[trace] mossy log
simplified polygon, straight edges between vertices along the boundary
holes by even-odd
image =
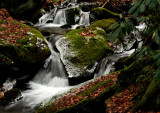
[[[119,19],[120,18],[120,14],[113,12],[105,8],[99,7],[95,8],[93,8],[90,12],[91,18],[92,16],[95,20],[99,20],[111,18]]]

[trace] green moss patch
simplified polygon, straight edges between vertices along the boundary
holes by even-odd
[[[8,61],[13,61],[16,65],[33,64],[42,62],[43,61],[50,55],[50,51],[48,46],[45,40],[42,35],[39,31],[24,24],[19,22],[11,17],[9,15],[5,9],[0,9],[0,14],[7,14],[3,16],[0,15],[0,26],[4,26],[0,28],[0,54],[8,59],[11,59]],[[2,63],[10,64],[4,61],[5,58],[2,58],[2,56],[0,60],[4,62]]]
[[[59,39],[56,43],[57,49],[59,50],[61,58],[69,75],[69,77],[79,77],[77,76],[85,77],[83,76],[89,77],[93,72],[98,61],[107,54],[110,54],[112,51],[113,50],[109,47],[108,42],[106,37],[106,33],[103,29],[96,27],[88,27],[90,28],[79,29],[73,30],[65,34],[63,38]],[[68,54],[69,53],[71,54]]]
[[[99,27],[105,30],[106,32],[107,33],[108,33],[114,29],[109,29],[110,26],[116,22],[116,20],[111,18],[109,19],[105,19],[99,20],[95,22],[90,26],[93,27]]]
[[[106,52],[107,54],[107,50],[109,51],[110,49],[108,45],[107,41],[105,37],[106,35],[104,31],[96,28],[84,28],[86,29],[82,29],[74,30],[66,34],[65,35],[70,42],[70,44],[69,46],[71,50],[75,51],[76,55],[75,57],[72,57],[70,61],[75,64],[80,65],[86,65],[95,63],[95,61],[97,61],[105,55]],[[86,32],[86,33],[90,30],[92,30],[93,34],[93,36],[83,36],[79,33]]]

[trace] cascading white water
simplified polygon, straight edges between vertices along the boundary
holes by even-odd
[[[28,113],[32,112],[33,108],[37,105],[44,101],[45,99],[50,98],[54,96],[65,92],[71,88],[68,84],[68,80],[65,73],[64,68],[60,60],[59,53],[55,52],[53,49],[52,45],[49,43],[48,44],[51,50],[51,55],[45,62],[44,68],[39,71],[31,82],[28,83],[29,87],[29,89],[22,92],[23,100],[21,100],[16,103],[7,106],[3,112],[10,113]]]
[[[64,70],[65,70],[61,62],[60,58],[59,53],[58,53],[53,50],[53,45],[52,47],[51,43],[48,43],[49,47],[51,51],[51,56],[47,59],[46,60],[44,66],[45,68],[39,71],[38,73],[33,80],[34,82],[42,84],[53,87],[58,86],[68,86],[68,82],[66,78],[66,75]],[[56,84],[57,81],[60,84]],[[45,78],[44,76],[45,74]],[[67,82],[64,82],[65,81]]]
[[[129,51],[124,51],[123,53],[119,53],[108,56],[107,56],[101,60],[102,61],[98,64],[97,71],[96,73],[95,71],[94,78],[96,78],[100,76],[108,74],[114,71],[114,67],[113,66],[116,61],[121,58],[130,56],[135,50],[133,49]]]
[[[47,21],[51,20],[52,22],[53,20],[53,19],[56,13],[57,9],[57,7],[56,7],[49,12],[45,14],[40,18],[39,19],[38,25],[43,25],[47,23]]]
[[[3,87],[5,91],[5,92],[11,90],[16,83],[16,80],[7,79],[5,83],[3,83]]]
[[[80,15],[78,15],[75,17],[75,21],[79,24],[74,25],[73,24],[71,29],[76,29],[77,26],[83,26],[81,25],[88,26],[90,25],[90,16],[89,18],[90,12],[84,12],[78,7],[80,6],[76,4],[76,0],[73,1],[69,3],[67,8],[59,9],[57,9],[57,7],[53,9],[48,13],[44,14],[39,20],[39,22],[34,26],[37,27],[39,28],[37,29],[44,31],[42,30],[46,29],[50,28],[48,29],[54,28],[54,32],[56,28],[57,30],[61,27],[60,26],[67,24],[66,17],[66,10],[73,8],[79,8],[80,12]],[[47,23],[49,20],[53,21],[54,22]]]
[[[27,97],[26,102],[27,100],[29,104],[27,105],[32,105],[32,108],[35,105],[39,104],[41,102],[45,99],[49,97],[54,96],[56,94],[66,91],[68,88],[69,90],[68,81],[68,80],[65,73],[64,68],[60,60],[60,58],[59,53],[58,53],[53,50],[53,45],[52,47],[51,43],[48,43],[49,47],[51,51],[51,56],[47,59],[46,60],[44,67],[46,67],[41,70],[40,70],[34,78],[32,82],[29,83],[31,90],[27,90],[24,92],[22,94]],[[32,99],[32,103],[31,101]]]
[[[80,19],[78,24],[81,25],[85,25],[86,26],[90,25],[90,21],[89,16],[90,12],[85,12],[81,11],[81,14]]]
[[[70,29],[75,29],[79,26],[84,25],[85,26],[89,26],[90,24],[90,19],[89,15],[90,17],[90,12],[83,12],[81,9],[80,11],[80,18],[78,24],[72,25],[72,28]]]
[[[60,9],[58,10],[53,22],[54,24],[58,24],[63,25],[67,23],[66,20],[65,10],[64,9]]]
[[[60,9],[58,10],[56,6],[55,8],[50,11],[51,12],[46,13],[40,18],[38,22],[35,26],[38,26],[47,24],[47,23],[49,20],[54,22],[52,23],[53,25],[56,24],[63,25],[67,23],[66,20],[65,9]]]

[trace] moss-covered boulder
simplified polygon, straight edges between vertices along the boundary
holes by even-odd
[[[105,19],[110,18],[118,18],[121,16],[117,13],[115,13],[105,8],[99,7],[95,8],[93,8],[90,12],[91,18],[97,20]]]
[[[22,23],[24,22],[19,22],[11,17],[7,11],[6,9],[0,9],[0,56],[0,71],[2,76],[0,76],[0,84],[4,82],[8,77],[20,77],[23,75],[27,74],[27,75],[32,73],[33,74],[36,72],[40,65],[51,53],[47,43],[42,35],[39,31],[24,24]]]
[[[8,10],[11,15],[19,19],[23,19],[32,20],[35,15],[38,10],[39,9],[40,9],[45,1],[46,0],[1,0],[0,4],[0,8],[4,8]]]
[[[18,36],[18,33],[14,32],[15,33],[3,35],[0,39],[0,57],[2,62],[0,63],[3,64],[7,65],[14,64],[21,65],[30,64],[34,64],[39,63],[45,60],[50,54],[51,53],[49,48],[45,40],[40,32],[35,29],[23,24],[15,22],[16,23],[12,22],[14,23],[12,24],[19,25],[19,28],[17,29],[26,29],[28,30],[27,33],[21,36]],[[16,38],[16,36],[18,37],[20,38]],[[7,35],[8,37],[8,38],[6,37]],[[5,29],[7,30],[6,27]],[[1,32],[3,32],[2,30]]]
[[[62,61],[64,64],[69,75],[69,77],[88,76],[94,71],[95,67],[97,64],[96,62],[100,60],[104,55],[109,54],[111,50],[107,42],[106,35],[105,31],[103,29],[96,27],[89,27],[91,28],[78,29],[71,31],[64,35],[64,37],[57,41],[56,45],[60,53]]]
[[[105,30],[106,32],[107,33],[108,33],[112,30],[114,29],[109,29],[110,26],[116,22],[116,20],[111,18],[109,19],[105,19],[99,20],[95,22],[91,25],[89,26],[92,27],[99,27]]]

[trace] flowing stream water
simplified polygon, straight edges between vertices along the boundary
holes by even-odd
[[[22,92],[22,99],[7,106],[6,106],[2,111],[0,107],[0,113],[31,113],[33,112],[35,107],[39,104],[46,99],[63,93],[67,91],[73,87],[69,86],[69,85],[65,69],[60,59],[60,56],[58,52],[54,50],[54,45],[57,40],[55,40],[60,38],[62,37],[58,35],[54,37],[53,36],[52,45],[51,43],[47,41],[50,49],[51,50],[51,54],[49,58],[47,58],[42,68],[28,84],[29,89],[26,90]],[[94,78],[107,74],[113,71],[114,69],[113,64],[120,58],[125,57],[131,55],[134,51],[135,50],[126,51],[121,47],[120,47],[118,52],[114,54],[109,56],[107,56],[101,60],[96,69],[94,74]],[[38,23],[36,26],[42,27],[44,28],[51,27],[53,30],[53,27],[59,27],[62,25],[66,24],[66,20],[65,11],[67,8],[62,9],[58,9],[56,8],[47,13],[40,18]],[[83,25],[88,25],[90,24],[89,17],[89,12],[85,12],[81,11],[78,24],[71,27],[73,29],[77,28],[74,26]],[[54,21],[51,23],[47,23],[48,19]],[[5,84],[10,84],[7,80]],[[13,87],[12,83],[9,88]],[[15,80],[14,83],[16,83]],[[133,41],[132,44],[134,43]]]
[[[82,11],[79,7],[79,4],[76,4],[76,1],[73,1],[73,3],[70,3],[66,6],[68,7],[62,8],[57,8],[55,5],[55,8],[51,10],[52,11],[46,13],[40,18],[38,23],[34,26],[37,27],[40,31],[45,32],[49,32],[55,34],[64,34],[69,30],[77,28],[79,26],[89,26],[90,24],[90,20],[89,18],[90,12],[86,12]],[[76,7],[79,10],[80,14],[75,17],[75,21],[76,23],[75,25],[71,25],[72,27],[68,29],[61,28],[61,26],[65,25],[67,24],[66,17],[66,11],[69,9],[73,9],[73,11]]]
[[[47,59],[46,60],[43,68],[37,73],[33,79],[33,80],[28,83],[29,89],[22,92],[23,99],[22,99],[15,103],[8,106],[2,111],[0,113],[32,113],[35,107],[43,101],[48,98],[65,92],[71,88],[68,84],[68,80],[66,74],[65,75],[65,70],[62,63],[61,62],[60,58],[59,53],[55,52],[52,45],[48,41],[49,48],[50,46],[51,53],[50,57]],[[10,86],[6,89],[11,89],[11,87],[13,87],[12,83],[8,83],[8,79],[5,84],[8,84],[4,86]]]

